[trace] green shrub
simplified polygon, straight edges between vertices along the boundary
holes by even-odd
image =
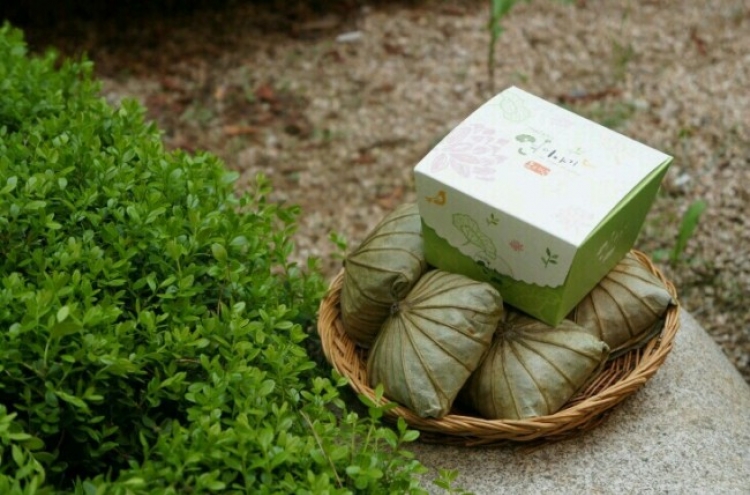
[[[233,192],[235,179],[214,156],[165,152],[155,126],[144,123],[142,109],[131,101],[114,110],[101,99],[88,62],[58,64],[54,56],[28,57],[21,33],[7,26],[0,29],[0,493],[154,494],[171,493],[423,493],[414,475],[425,470],[401,445],[417,437],[401,423],[395,431],[378,425],[383,410],[370,404],[370,417],[361,418],[346,408],[338,393],[343,380],[324,378],[302,346],[324,287],[313,262],[305,270],[288,261],[298,209],[268,202],[269,183],[259,177],[251,191],[239,197]]]

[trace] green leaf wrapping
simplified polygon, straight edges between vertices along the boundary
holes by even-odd
[[[470,377],[460,395],[460,402],[475,410],[483,417],[490,419],[523,419],[554,414],[580,389],[586,385],[600,371],[607,359],[609,352],[607,345],[571,321],[565,319],[558,327],[551,327],[531,317],[515,312],[508,312],[504,321],[499,325],[491,347],[482,363]]]
[[[662,330],[663,319],[668,307],[675,302],[662,282],[655,276],[632,254],[628,253],[624,259],[602,279],[600,283],[576,306],[568,317],[610,345],[611,357],[615,357],[634,348],[642,346]]]
[[[364,347],[370,347],[377,336],[384,322],[390,314],[392,306],[404,298],[427,269],[427,265],[424,255],[420,216],[416,203],[402,205],[385,217],[354,252],[347,256],[345,264],[346,268],[341,295],[341,315],[345,331],[356,343]]]
[[[473,280],[465,276],[437,270],[433,270],[424,275],[387,320],[370,352],[367,367],[370,385],[374,387],[382,383],[387,397],[405,406],[421,417],[441,417],[448,413],[458,393],[489,347],[497,324],[504,313],[500,294],[491,285]]]

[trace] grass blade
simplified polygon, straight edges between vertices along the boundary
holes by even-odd
[[[702,200],[695,200],[689,207],[683,216],[676,242],[671,254],[670,259],[672,265],[676,265],[680,258],[689,240],[693,235],[700,219],[707,206],[706,202]]]

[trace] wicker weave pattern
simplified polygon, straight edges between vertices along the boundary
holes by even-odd
[[[401,405],[387,412],[386,417],[392,420],[403,417],[410,426],[423,432],[422,439],[440,443],[467,445],[479,445],[559,439],[582,432],[596,426],[603,420],[610,409],[635,392],[654,375],[672,349],[674,338],[679,328],[679,304],[669,308],[661,334],[655,337],[643,347],[629,352],[610,362],[593,382],[555,414],[523,420],[490,420],[458,414],[451,414],[439,419],[420,417]],[[345,334],[340,318],[339,297],[343,281],[343,270],[332,281],[328,294],[321,303],[318,326],[324,353],[328,361],[339,373],[348,378],[352,389],[374,400],[374,394],[368,383],[366,368],[366,351],[356,346]],[[633,250],[634,255],[663,282],[673,297],[677,299],[675,288],[663,275],[645,254]]]

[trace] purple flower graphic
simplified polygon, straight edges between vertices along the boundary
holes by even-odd
[[[465,123],[460,125],[450,133],[435,151],[430,167],[432,171],[437,172],[450,169],[463,177],[489,181],[494,180],[496,168],[508,157],[501,151],[510,141],[502,137],[492,128],[481,124],[471,123]]]

